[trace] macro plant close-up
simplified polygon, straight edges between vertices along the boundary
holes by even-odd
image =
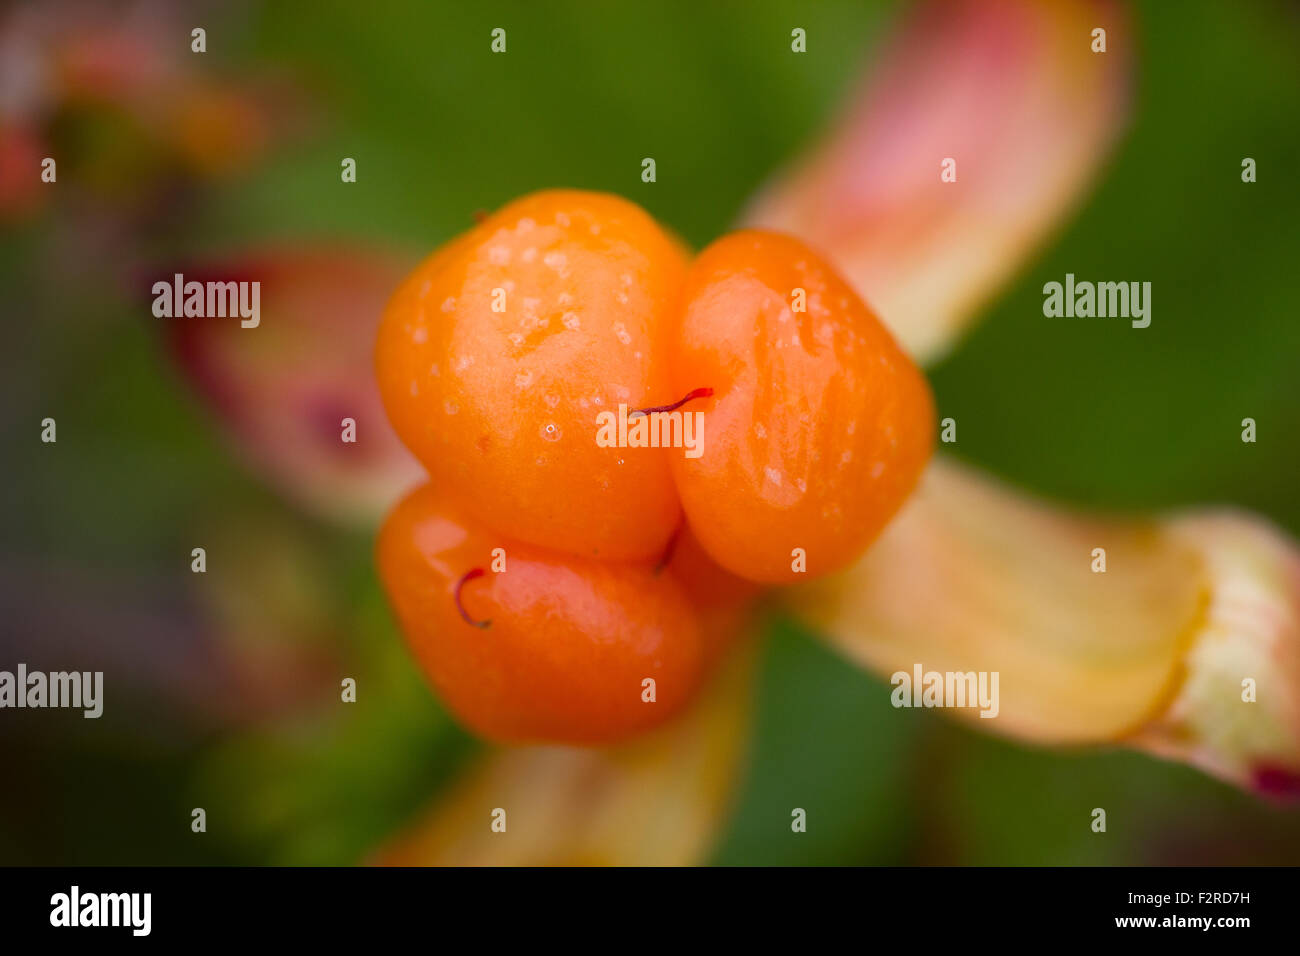
[[[0,272],[7,312],[0,739],[9,785],[0,800],[0,865],[326,866],[1294,866],[1300,859],[1300,337],[1291,282],[1300,252],[1300,7],[1278,0],[1230,4],[1055,0],[609,5],[581,0],[527,4],[84,3],[59,0],[0,11]]]

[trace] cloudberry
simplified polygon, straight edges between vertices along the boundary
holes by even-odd
[[[932,404],[926,382],[865,304],[819,256],[792,238],[761,232],[736,233],[710,245],[688,268],[683,248],[638,208],[616,197],[554,190],[514,202],[432,255],[402,284],[386,310],[375,359],[384,403],[397,432],[434,478],[391,513],[377,543],[380,573],[411,646],[447,705],[478,733],[504,741],[612,742],[653,727],[679,711],[743,625],[759,586],[827,573],[853,560],[880,530],[914,485],[932,448]],[[609,447],[596,438],[602,412],[667,412],[688,403],[708,422],[697,457],[662,447]],[[493,568],[494,553],[505,555],[506,568]]]

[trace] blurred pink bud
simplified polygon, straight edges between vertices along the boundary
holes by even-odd
[[[383,307],[406,270],[407,262],[371,250],[338,247],[250,251],[233,258],[154,270],[148,281],[172,283],[177,272],[187,281],[260,282],[260,323],[252,328],[242,327],[240,317],[165,317],[169,339],[182,368],[216,412],[239,452],[251,465],[286,494],[318,513],[344,520],[374,521],[422,472],[391,431],[381,405],[372,368],[373,342]]]
[[[47,185],[41,181],[42,160],[47,153],[39,136],[34,130],[24,125],[0,123],[0,225],[21,220],[36,211],[45,202]]]
[[[939,356],[983,304],[1043,240],[1094,173],[1122,125],[1127,99],[1129,24],[1113,4],[1096,0],[931,0],[913,8],[900,36],[892,38],[827,139],[761,194],[746,219],[747,224],[789,232],[827,253],[920,362]],[[1106,53],[1093,53],[1093,29],[1106,30]]]

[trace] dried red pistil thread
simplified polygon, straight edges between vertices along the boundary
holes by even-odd
[[[647,415],[654,413],[674,411],[691,400],[713,396],[714,390],[710,387],[701,387],[691,391],[681,399],[668,405],[651,407],[633,410],[628,413],[628,417]]]
[[[475,568],[466,572],[458,581],[455,588],[454,599],[457,609],[464,621],[471,626],[479,628],[487,628],[491,624],[491,620],[477,621],[468,614],[462,602],[461,593],[463,588],[468,582],[484,575],[485,571],[481,568]]]

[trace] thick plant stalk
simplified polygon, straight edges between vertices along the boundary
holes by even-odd
[[[488,754],[435,803],[428,815],[379,851],[373,862],[383,865],[684,865],[701,862],[720,833],[747,748],[753,666],[752,651],[738,651],[689,713],[651,736],[626,745],[601,749],[550,747],[501,748]],[[498,820],[505,830],[492,828]]]
[[[1216,512],[1154,521],[1086,518],[1031,500],[961,466],[940,459],[932,464],[918,492],[873,548],[849,571],[785,591],[784,599],[794,613],[852,660],[886,676],[921,665],[925,671],[999,673],[1000,699],[996,718],[983,720],[975,708],[954,708],[952,712],[992,732],[1048,746],[1121,742],[1193,765],[1245,787],[1277,793],[1300,773],[1300,550],[1263,522],[1243,515]]]

